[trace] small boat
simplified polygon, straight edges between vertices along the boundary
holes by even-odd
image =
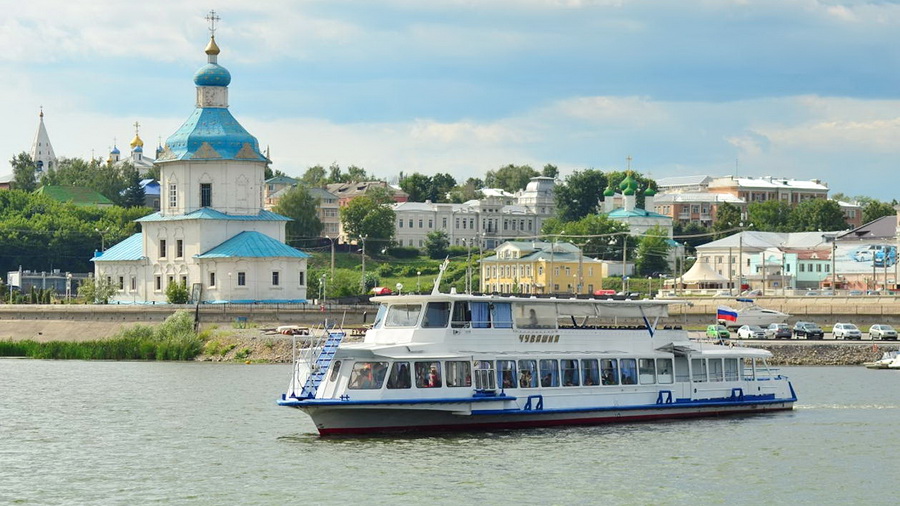
[[[311,417],[321,435],[365,434],[404,431],[490,430],[494,429],[598,424],[791,410],[797,398],[789,379],[767,365],[771,353],[760,349],[726,346],[691,340],[681,327],[667,322],[669,306],[682,301],[555,298],[438,293],[436,289],[430,294],[376,296],[371,299],[380,305],[375,320],[362,342],[345,342],[346,331],[328,328],[318,343],[297,353],[289,386],[277,404],[301,410]]]
[[[900,370],[900,351],[887,351],[883,353],[882,358],[876,361],[864,363],[864,366],[871,369],[896,369]]]
[[[736,328],[745,325],[754,325],[765,328],[774,323],[783,323],[792,315],[775,310],[764,308],[756,304],[753,299],[745,298],[737,298],[736,301],[742,304],[737,310],[727,306],[719,306],[717,310],[717,322],[728,327]]]

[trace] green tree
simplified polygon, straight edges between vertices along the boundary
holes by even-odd
[[[13,181],[13,188],[29,193],[33,191],[37,188],[37,184],[35,180],[35,167],[34,162],[29,154],[24,151],[19,154],[14,156],[10,161],[13,171],[14,178]]]
[[[557,178],[559,175],[559,169],[555,166],[550,164],[546,164],[543,168],[541,172],[541,176],[548,177]]]
[[[590,169],[582,171],[577,171],[566,177],[564,181],[556,186],[554,190],[554,196],[557,208],[557,214],[562,221],[576,221],[586,216],[597,212],[599,201],[607,184],[607,178],[601,171]]]
[[[734,229],[740,228],[742,222],[740,209],[731,203],[725,202],[718,206],[716,213],[715,221],[712,226],[712,231],[717,233],[716,239],[722,238],[734,233]]]
[[[429,176],[417,172],[405,177],[399,181],[400,188],[409,195],[409,201],[414,202],[422,202],[431,198],[432,186],[432,180]]]
[[[478,178],[469,178],[466,182],[451,189],[449,197],[449,201],[455,203],[462,203],[471,200],[476,200],[484,198],[484,194],[481,190],[484,186],[484,182]]]
[[[779,200],[770,200],[763,202],[754,202],[748,205],[748,218],[750,223],[753,223],[755,229],[760,231],[775,232],[789,232],[791,219],[792,208],[789,203]]]
[[[510,164],[495,171],[488,171],[485,178],[485,186],[492,188],[500,188],[512,193],[514,193],[525,188],[532,177],[540,176],[538,172],[528,165],[518,166]]]
[[[542,229],[545,240],[551,241],[557,237],[562,241],[570,242],[582,248],[584,255],[609,260],[620,260],[624,241],[629,229],[624,223],[610,219],[605,215],[593,214],[572,222],[564,222],[556,218],[546,220]]]
[[[127,188],[123,191],[119,200],[119,205],[126,207],[137,207],[144,206],[145,193],[144,189],[140,184],[142,178],[138,170],[133,165],[129,164],[122,169],[124,179],[128,184]]]
[[[791,214],[791,229],[796,232],[813,231],[835,231],[844,230],[848,228],[839,204],[835,201],[823,199],[809,199],[798,204]]]
[[[328,182],[325,168],[320,165],[314,165],[316,166],[309,167],[300,179],[300,183],[305,186],[311,188],[323,188]]]
[[[363,237],[367,237],[367,241],[381,242],[386,247],[393,236],[394,228],[395,213],[388,203],[381,197],[370,196],[368,194],[351,200],[349,204],[340,210],[340,218],[348,237],[357,240]]]
[[[318,200],[313,197],[305,187],[298,184],[294,186],[284,194],[273,209],[277,213],[292,219],[287,225],[286,230],[289,244],[298,244],[297,241],[306,238],[313,238],[318,237],[323,229],[323,225],[317,215]]]
[[[863,222],[868,223],[885,216],[892,216],[897,214],[892,204],[874,200],[863,206]]]
[[[646,232],[642,237],[638,245],[635,257],[635,269],[637,274],[641,276],[653,276],[669,271],[668,254],[669,248],[668,239],[665,231],[658,227],[653,227]]]
[[[694,250],[697,246],[709,242],[713,236],[709,234],[711,229],[695,222],[682,223],[677,221],[673,226],[673,234],[676,241],[687,245],[690,251]]]
[[[427,234],[425,239],[424,248],[429,258],[436,259],[442,259],[447,256],[449,245],[450,245],[448,236],[446,232],[440,230],[436,230]]]
[[[88,304],[108,304],[109,300],[117,291],[117,287],[110,281],[105,278],[95,279],[92,275],[82,281],[78,289],[78,295]]]
[[[166,288],[166,295],[168,303],[173,304],[186,304],[189,300],[189,291],[184,281],[179,282],[171,282]]]

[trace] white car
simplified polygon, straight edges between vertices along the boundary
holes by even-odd
[[[851,323],[835,323],[832,329],[832,333],[835,339],[850,339],[861,340],[861,332],[857,326]]]
[[[874,324],[869,329],[869,337],[873,340],[877,339],[888,340],[897,340],[898,336],[897,332],[891,325],[883,324]]]
[[[738,328],[737,334],[738,338],[745,339],[766,339],[765,332],[761,327],[754,325],[745,325]]]

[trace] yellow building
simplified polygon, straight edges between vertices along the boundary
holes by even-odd
[[[604,262],[584,256],[578,247],[570,243],[553,243],[537,241],[508,241],[497,247],[494,256],[485,258],[481,261],[480,292],[485,293],[510,293],[533,294],[566,293],[591,294],[596,290],[602,289],[603,270]]]

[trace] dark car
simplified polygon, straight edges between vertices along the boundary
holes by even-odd
[[[800,321],[795,324],[793,328],[794,336],[799,337],[803,336],[807,339],[824,339],[824,331],[817,324],[810,322],[806,322]]]

